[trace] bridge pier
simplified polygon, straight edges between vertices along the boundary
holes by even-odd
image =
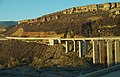
[[[93,63],[95,64],[99,63],[98,51],[97,42],[99,41],[96,40],[91,41],[93,42]]]
[[[58,43],[61,44],[61,39],[58,39]]]
[[[86,40],[84,40],[84,48],[83,55],[85,56],[87,54],[88,48],[88,41]]]
[[[99,62],[102,63],[102,55],[105,56],[103,52],[105,51],[103,51],[104,45],[104,41],[100,40],[98,41],[99,45]]]
[[[69,45],[69,41],[64,42],[66,43],[66,52],[64,53],[68,53],[70,49]]]
[[[108,67],[113,65],[113,55],[112,44],[112,40],[107,40],[107,63]]]
[[[77,41],[73,40],[74,50],[75,53],[77,50]]]
[[[54,39],[49,39],[49,43],[50,45],[54,45]]]
[[[120,41],[119,40],[115,40],[115,64],[116,64],[120,63]]]
[[[79,53],[79,57],[82,57],[82,41],[78,41],[79,45],[79,51],[78,49]]]

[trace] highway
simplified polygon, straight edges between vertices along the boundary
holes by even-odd
[[[105,74],[102,76],[97,76],[100,77],[120,77],[120,70],[116,70],[118,71],[115,71]]]
[[[79,77],[120,77],[120,64],[118,65],[117,65],[106,68],[96,71],[82,75],[78,76]]]

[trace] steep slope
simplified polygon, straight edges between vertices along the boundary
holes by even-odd
[[[7,67],[11,68],[10,67],[22,64],[30,64],[34,66],[35,67],[49,67],[56,66],[60,67],[71,66],[73,67],[81,65],[84,66],[85,64],[85,66],[89,64],[93,64],[91,63],[92,59],[90,58],[82,58],[80,59],[76,53],[72,52],[71,52],[67,54],[64,51],[64,47],[62,45],[50,46],[38,43],[31,43],[20,41],[12,40],[9,40],[5,41],[0,41],[0,67],[1,65]]]
[[[69,32],[75,37],[79,36],[77,37],[83,36],[87,37],[106,36],[119,36],[120,28],[120,2],[117,2],[115,3],[96,4],[90,5],[85,6],[75,7],[58,12],[51,14],[36,18],[37,19],[25,20],[19,21],[17,27],[14,27],[7,32],[5,34],[10,36],[14,33],[20,28],[24,29],[23,30],[23,34],[25,32],[48,32],[53,31],[57,33],[58,34],[63,34],[61,33],[67,34],[65,33]],[[19,37],[19,32],[18,35]],[[17,34],[16,35],[17,37]]]

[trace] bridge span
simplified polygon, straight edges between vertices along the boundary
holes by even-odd
[[[10,39],[23,40],[48,40],[50,46],[51,45],[60,44],[64,44],[66,49],[65,53],[66,52],[67,53],[72,50],[73,48],[74,52],[79,52],[79,57],[84,57],[90,50],[91,48],[93,53],[93,54],[92,58],[93,56],[93,63],[98,64],[98,63],[107,64],[108,66],[108,67],[113,65],[115,64],[119,64],[120,62],[120,37],[98,37],[82,38],[42,38],[26,37],[6,37],[6,39]]]

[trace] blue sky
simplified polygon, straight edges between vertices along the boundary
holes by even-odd
[[[14,21],[12,20],[17,21],[15,20],[19,21],[18,20],[30,19],[39,17],[43,15],[59,11],[69,8],[77,6],[81,6],[91,4],[98,4],[108,2],[120,2],[120,0],[0,0],[0,21]]]

